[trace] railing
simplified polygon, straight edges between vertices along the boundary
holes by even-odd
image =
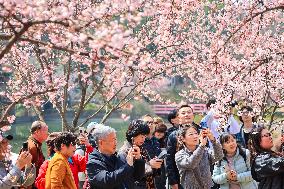
[[[151,107],[153,110],[155,114],[160,115],[166,115],[170,113],[170,111],[175,110],[173,109],[177,108],[177,107],[173,105],[169,105],[157,104],[156,105],[152,105]],[[204,113],[206,110],[206,104],[190,104],[190,105],[192,108],[194,113]]]

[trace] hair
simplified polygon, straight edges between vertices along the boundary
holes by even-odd
[[[232,134],[228,133],[225,133],[221,135],[219,139],[220,143],[222,146],[223,148],[223,144],[229,140],[231,136],[232,137],[235,139],[236,139],[236,136]],[[237,145],[237,149],[239,149],[239,153],[243,158],[246,163],[246,153],[244,148],[242,148],[238,143]],[[227,152],[224,148],[223,151],[224,157],[218,162],[218,166],[221,166],[221,161],[223,160],[227,162],[228,162],[228,160],[226,156],[227,154]]]
[[[186,125],[186,126],[179,129],[177,137],[177,151],[182,149],[184,145],[183,139],[185,138],[187,130],[190,128],[194,128],[197,132],[199,135],[199,129],[194,125]]]
[[[262,134],[261,134],[265,127],[261,126],[258,127],[252,130],[248,144],[248,149],[250,150],[251,154],[251,172],[253,179],[257,181],[258,182],[260,182],[261,179],[257,176],[254,166],[255,166],[255,159],[260,153],[267,152],[271,154],[273,156],[280,156],[282,155],[278,153],[271,150],[271,149],[269,150],[262,148],[260,144],[261,142]]]
[[[55,147],[54,142],[57,136],[58,137],[60,134],[60,132],[52,132],[54,133],[50,133],[46,141],[47,147],[47,153],[48,157],[51,157],[55,152]]]
[[[165,133],[167,130],[167,126],[166,125],[162,123],[163,124],[158,124],[155,128],[155,132],[161,133]]]
[[[54,140],[54,144],[55,148],[59,151],[61,150],[61,145],[63,144],[67,146],[68,148],[70,145],[71,144],[76,144],[77,137],[72,133],[70,132],[62,132],[64,133],[60,133]]]
[[[174,126],[174,122],[173,124],[171,120],[176,118],[177,116],[177,109],[172,110],[169,114],[168,113],[167,120],[168,120],[170,124]]]
[[[105,138],[110,134],[112,133],[116,133],[116,130],[112,128],[109,126],[102,126],[98,129],[94,129],[93,133],[92,131],[92,136],[96,144],[97,147],[99,143],[99,140],[101,140]]]
[[[162,118],[160,117],[154,117],[153,120],[154,120],[154,124],[163,124],[164,122]]]
[[[206,104],[206,108],[209,109],[211,105],[216,103],[216,99],[209,99],[207,103]]]
[[[193,109],[190,105],[186,104],[183,104],[185,105],[181,105],[177,110],[177,116],[178,116],[180,109],[188,107],[192,110],[193,113]]]
[[[150,114],[146,114],[141,117],[142,121],[145,117],[149,117],[153,118]]]
[[[148,135],[150,133],[150,129],[146,122],[145,122],[142,120],[133,120],[130,124],[127,131],[126,132],[126,138],[128,142],[132,144],[132,140],[134,136],[135,137],[141,134],[144,135]]]
[[[278,155],[274,151],[265,149],[260,146],[262,136],[261,133],[265,128],[266,127],[261,126],[252,130],[251,134],[250,135],[249,144],[248,142],[248,147],[251,153],[251,157],[252,161],[254,160],[257,155],[264,152],[268,152],[273,154],[274,155]]]
[[[31,126],[30,132],[33,134],[38,130],[40,130],[41,129],[43,124],[46,125],[46,123],[42,121],[34,121]]]
[[[244,106],[239,110],[241,111],[245,110],[245,109],[250,112],[253,112],[253,108],[249,106]],[[239,120],[243,123],[242,116],[239,116]],[[253,117],[252,118],[252,122],[253,122],[257,121],[255,119],[257,118]]]

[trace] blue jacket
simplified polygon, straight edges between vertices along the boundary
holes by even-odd
[[[243,123],[240,125],[240,132],[236,134],[235,134],[237,142],[237,143],[241,145],[242,147],[247,148],[248,142],[248,140],[245,140],[244,126]],[[257,124],[253,124],[253,129],[257,128],[258,126]]]
[[[136,180],[140,180],[144,176],[145,172],[145,163],[143,159],[135,160],[133,167],[128,165],[124,156],[115,154],[111,156],[107,156],[102,154],[97,150],[95,150],[89,155],[89,159],[87,165],[87,173],[89,181],[90,187],[92,189],[134,189],[134,184]]]

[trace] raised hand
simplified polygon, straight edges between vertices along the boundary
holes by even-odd
[[[126,159],[129,166],[133,166],[134,162],[134,160],[133,149],[131,148],[128,152]]]
[[[207,136],[210,141],[215,141],[215,138],[213,134],[209,128],[208,127],[205,131],[204,129],[204,134]]]
[[[159,159],[155,158],[151,159],[149,162],[151,167],[155,169],[157,169],[161,168],[162,163],[163,161]]]
[[[205,131],[201,131],[199,138],[200,142],[201,147],[202,146],[206,146],[207,142],[207,137],[205,133],[203,132]]]
[[[139,147],[135,145],[134,144],[132,148],[133,150],[133,155],[135,159],[140,159],[141,157],[141,152]]]
[[[28,151],[23,151],[19,156],[17,160],[16,164],[19,169],[22,169],[26,166],[31,166],[32,156]]]
[[[90,144],[87,136],[85,135],[87,134],[80,134],[78,138],[79,139],[79,143],[82,145],[90,146]]]

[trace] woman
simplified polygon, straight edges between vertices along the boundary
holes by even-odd
[[[220,185],[220,189],[257,189],[257,184],[253,179],[251,175],[250,154],[249,150],[243,148],[237,144],[235,136],[228,133],[226,133],[220,136],[220,142],[222,146],[224,155],[223,159],[218,162],[214,167],[212,178],[215,183]]]
[[[61,132],[52,132],[48,137],[46,142],[47,146],[47,152],[49,159],[44,162],[40,167],[38,176],[36,179],[35,184],[38,189],[45,189],[45,179],[46,173],[48,166],[49,162],[56,152],[54,144],[54,139],[61,134],[59,133]],[[80,172],[84,172],[86,169],[86,163],[87,161],[85,157],[77,154],[75,154],[70,158],[69,157],[68,162],[72,172],[76,187],[79,188],[79,182],[78,173]]]
[[[9,135],[5,136],[3,132],[1,130],[0,132],[0,189],[11,189],[13,188],[22,186],[26,187],[32,185],[35,179],[36,174],[36,170],[35,168],[31,163],[32,157],[30,153],[26,151],[22,152],[19,156],[15,163],[16,164],[13,164],[11,159],[9,159],[9,153],[8,155],[9,147],[9,140],[13,140],[13,136]],[[26,170],[22,171],[21,170],[25,168],[25,169]]]
[[[259,182],[258,189],[284,189],[284,157],[279,153],[272,151],[273,144],[273,140],[271,134],[268,130],[263,127],[256,128],[251,134],[251,139],[249,145],[251,151],[252,159],[252,163],[251,172],[254,179]],[[282,142],[284,142],[284,138],[282,138]]]
[[[157,169],[159,169],[160,168],[163,161],[159,159],[150,159],[150,158],[147,152],[142,146],[143,142],[144,143],[145,139],[150,132],[150,129],[144,121],[140,120],[135,120],[130,123],[130,124],[128,129],[126,133],[126,138],[127,140],[118,152],[126,157],[128,153],[128,151],[132,146],[137,149],[141,151],[141,158],[146,162],[145,167],[145,177],[135,182],[135,188],[138,189],[155,189],[154,176],[158,173]]]
[[[176,153],[175,158],[176,164],[178,168],[180,175],[180,182],[183,188],[190,189],[210,189],[213,184],[211,177],[210,165],[220,160],[223,156],[222,148],[220,144],[216,142],[216,140],[213,135],[209,129],[203,129],[199,135],[198,130],[194,125],[190,125],[190,126],[183,128],[179,136],[180,143],[182,144],[183,149],[182,149]],[[211,142],[213,147],[213,153],[209,152],[206,146],[208,138]]]
[[[165,124],[161,123],[157,124],[156,124],[154,133],[153,134],[153,135],[158,141],[160,145],[160,148],[166,148],[165,138],[167,129],[167,126]]]

